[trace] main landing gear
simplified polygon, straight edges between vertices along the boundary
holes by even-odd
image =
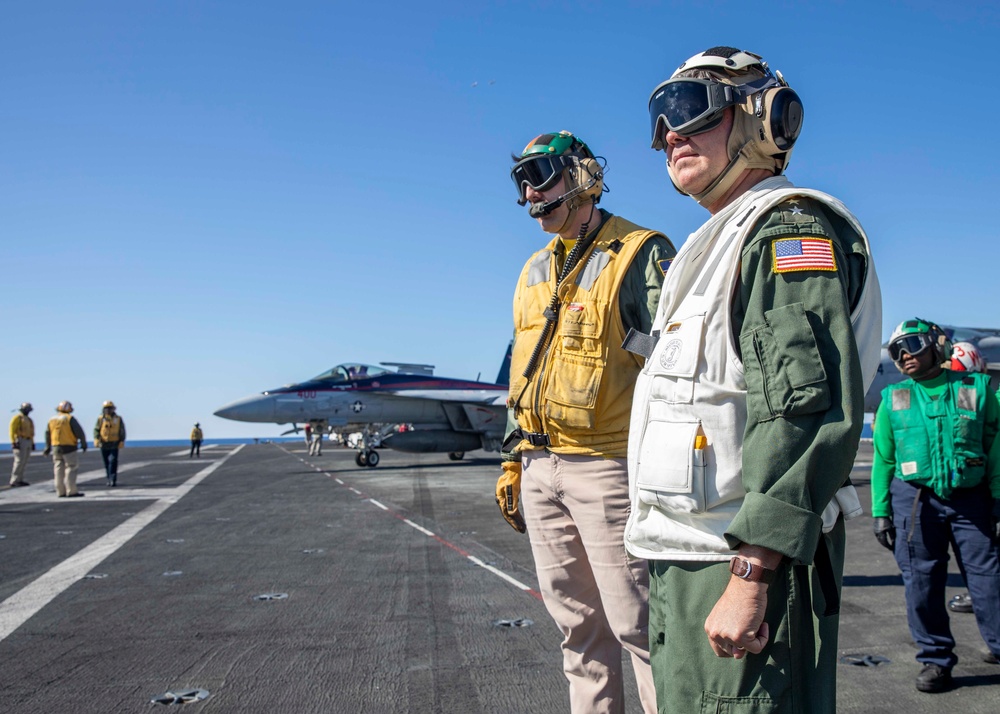
[[[464,459],[465,451],[456,451],[454,452],[449,452],[448,455],[449,459],[453,461],[458,461]]]
[[[377,466],[380,460],[380,457],[377,451],[373,450],[369,450],[365,451],[361,451],[357,453],[355,461],[358,466],[367,466],[373,468]]]

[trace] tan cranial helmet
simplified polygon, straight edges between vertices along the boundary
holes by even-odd
[[[71,402],[67,401],[62,401],[57,405],[56,410],[63,413],[73,413],[73,408]]]
[[[727,146],[730,163],[703,192],[692,196],[703,206],[711,206],[727,192],[747,169],[766,169],[778,175],[785,170],[802,126],[803,110],[801,101],[779,72],[773,73],[759,55],[729,47],[714,47],[685,61],[670,77],[653,91],[649,104],[652,129],[652,148],[666,150],[665,136],[667,129],[686,137],[713,129],[722,122],[725,109],[735,106],[734,119]],[[683,193],[678,185],[668,160],[668,169],[672,182]]]
[[[115,405],[111,400],[107,400],[103,403],[102,408],[105,409],[112,409],[112,410],[116,409]]]

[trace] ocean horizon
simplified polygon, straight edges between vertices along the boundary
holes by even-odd
[[[279,443],[300,442],[304,441],[304,436],[219,438],[203,440],[202,445],[232,445],[262,443],[270,442]],[[142,440],[127,440],[126,449],[130,446],[135,447],[171,447],[190,446],[190,439],[164,439]],[[872,430],[870,422],[866,422],[863,427],[861,438],[866,439],[872,439]],[[11,443],[0,443],[0,450],[11,451]],[[36,447],[40,449],[44,448],[44,433],[41,443],[36,439]]]
[[[304,441],[304,436],[296,437],[252,437],[204,439],[201,445],[233,445],[275,442],[283,443]],[[153,439],[149,440],[139,439],[129,439],[126,443],[126,450],[130,447],[159,447],[190,446],[190,439]],[[44,431],[40,442],[36,434],[36,450],[44,449]],[[11,442],[0,443],[0,450],[11,451]],[[88,442],[88,448],[92,448],[92,442]]]

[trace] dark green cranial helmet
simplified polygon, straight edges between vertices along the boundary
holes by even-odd
[[[889,340],[888,349],[891,359],[898,364],[903,352],[915,356],[930,348],[935,351],[938,362],[943,362],[951,359],[952,353],[951,341],[940,327],[933,322],[919,318],[904,321],[897,326]]]

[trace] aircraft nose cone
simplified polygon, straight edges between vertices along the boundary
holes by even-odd
[[[274,421],[275,409],[273,397],[269,395],[258,395],[245,398],[224,406],[214,412],[214,415],[226,419],[249,422],[269,422]]]

